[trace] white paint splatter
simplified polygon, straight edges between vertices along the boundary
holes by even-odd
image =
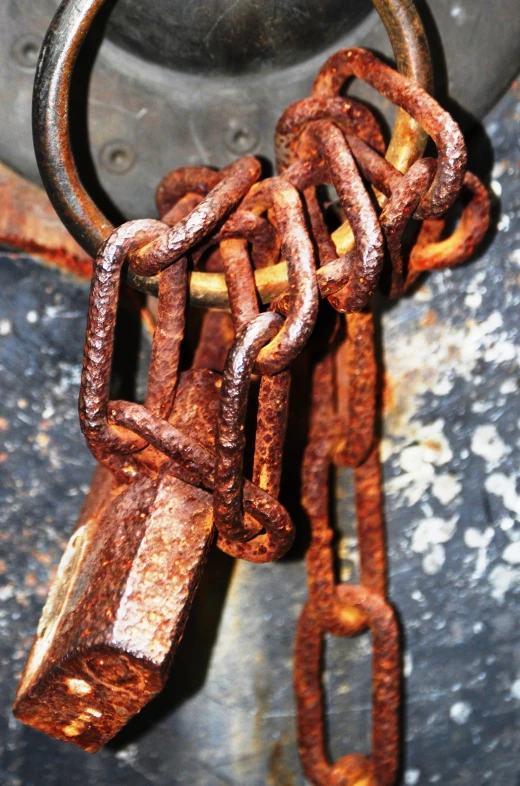
[[[14,596],[14,589],[13,585],[8,584],[0,588],[0,601],[4,601],[8,600]]]
[[[422,285],[417,291],[414,296],[415,300],[420,303],[428,302],[432,299],[433,295],[431,289],[426,285]]]
[[[516,490],[516,484],[517,478],[513,475],[506,475],[502,473],[493,473],[486,478],[485,483],[485,487],[488,492],[501,498],[504,505],[507,509],[513,512],[516,516],[520,518],[520,496]]]
[[[424,572],[429,575],[434,575],[438,573],[444,565],[446,556],[443,544],[450,540],[455,532],[459,516],[454,516],[450,520],[446,520],[436,517],[425,519],[420,522],[413,533],[411,546],[413,551],[424,555],[422,562],[422,567]]]
[[[445,562],[446,554],[444,546],[440,544],[435,544],[430,549],[427,554],[423,557],[422,564],[423,571],[428,575],[434,575],[440,572]]]
[[[420,775],[420,770],[416,769],[407,769],[404,774],[404,780],[405,786],[415,786],[419,783]]]
[[[453,501],[460,493],[462,489],[461,483],[458,480],[454,475],[446,473],[447,474],[436,475],[432,484],[432,492],[442,505],[446,505]]]
[[[12,326],[10,320],[4,318],[0,320],[0,335],[2,336],[6,336],[10,334],[12,329]]]
[[[488,563],[487,549],[494,536],[494,529],[490,526],[483,531],[470,527],[465,530],[464,537],[464,542],[469,548],[478,549],[477,559],[474,572],[471,578],[476,579],[481,578],[485,573]]]
[[[137,743],[131,743],[123,749],[116,752],[115,757],[121,761],[131,766],[136,763],[139,751]]]
[[[515,681],[511,687],[511,694],[513,698],[520,700],[520,678],[516,680]]]
[[[509,544],[505,549],[502,555],[502,559],[510,564],[515,565],[520,564],[520,541],[516,541]]]
[[[426,426],[417,419],[424,397],[429,394],[444,395],[450,392],[457,377],[477,384],[474,379],[477,363],[509,363],[512,358],[520,359],[520,348],[510,342],[503,328],[503,318],[499,311],[494,311],[483,321],[468,319],[463,327],[433,322],[422,325],[420,330],[407,334],[406,341],[389,341],[388,368],[392,368],[392,387],[384,422],[385,430],[382,456],[387,460],[395,456],[401,473],[387,481],[385,489],[388,494],[398,497],[399,503],[410,506],[416,504],[431,490],[442,504],[450,504],[457,486],[453,484],[451,492],[447,492],[445,480],[436,483],[438,469],[451,460],[453,451],[444,434],[444,425],[441,420]],[[482,282],[474,275],[472,290],[481,294]],[[476,402],[475,407],[482,411],[487,410],[488,402]],[[503,447],[498,441],[489,447],[497,453]],[[480,434],[477,438],[476,449],[479,450]]]
[[[481,531],[475,528],[471,527],[465,530],[464,536],[464,540],[467,546],[471,548],[487,548],[494,536],[494,532],[493,528],[489,527],[484,531]]]
[[[505,443],[499,435],[495,426],[491,424],[486,424],[477,427],[472,435],[471,444],[471,449],[473,453],[484,458],[489,464],[498,464],[512,449]]]
[[[457,25],[462,26],[466,22],[468,18],[468,14],[466,9],[462,6],[458,5],[454,5],[450,10],[450,15],[455,21]]]
[[[504,381],[501,385],[499,389],[500,393],[505,396],[515,393],[518,389],[518,385],[516,379],[510,378]]]
[[[520,248],[516,249],[514,249],[508,256],[508,260],[517,265],[520,266]]]
[[[499,178],[504,175],[508,168],[508,164],[507,160],[496,161],[493,166],[491,175],[493,179]]]
[[[515,523],[515,522],[512,518],[508,517],[504,517],[500,522],[499,525],[504,532],[508,532],[509,531],[514,527]]]
[[[490,185],[491,189],[496,196],[500,197],[502,193],[502,187],[499,181],[495,179],[491,181]]]
[[[32,310],[28,312],[27,311],[26,318],[27,322],[31,324],[35,324],[38,320],[38,315],[36,311]]]
[[[436,480],[435,467],[444,465],[452,460],[453,454],[448,441],[443,432],[444,420],[439,419],[433,423],[422,426],[416,423],[410,423],[409,428],[410,437],[415,443],[403,448],[399,457],[400,466],[403,473],[392,479],[386,484],[390,494],[403,490],[403,495],[408,505],[417,504]],[[437,494],[443,495],[442,480],[440,486],[437,486]]]
[[[439,380],[432,386],[431,391],[434,395],[439,396],[444,396],[449,394],[453,388],[453,380],[449,379],[448,377],[444,377]]]
[[[465,296],[464,303],[467,308],[474,311],[480,307],[482,303],[482,295],[478,292],[467,292],[469,293]]]
[[[494,408],[495,404],[491,401],[475,401],[471,406],[471,411],[477,414],[483,414]]]
[[[511,222],[510,216],[507,214],[503,214],[498,221],[497,226],[498,231],[502,231],[505,232],[509,231]]]
[[[408,678],[411,674],[413,670],[413,657],[411,652],[405,652],[404,658],[403,671],[405,678]]]
[[[425,462],[440,466],[450,462],[453,458],[453,454],[448,441],[443,432],[445,423],[443,419],[438,419],[434,423],[420,427],[417,437],[422,449],[422,457]]]
[[[504,602],[505,596],[508,591],[520,583],[520,569],[504,565],[497,565],[490,573],[488,579],[492,587],[491,596],[501,604]]]
[[[483,357],[485,361],[489,363],[507,363],[516,359],[518,359],[518,347],[507,339],[507,333],[503,332],[499,334],[502,339],[485,350]]]
[[[450,709],[450,717],[454,723],[460,725],[464,725],[468,720],[472,712],[472,708],[470,703],[466,701],[460,701],[453,704]]]
[[[416,553],[425,553],[431,545],[446,543],[452,538],[456,530],[456,526],[459,519],[458,514],[450,519],[446,520],[436,517],[423,520],[418,524],[413,534],[412,541],[412,550]]]

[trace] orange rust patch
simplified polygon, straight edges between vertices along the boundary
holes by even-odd
[[[396,400],[395,393],[396,385],[392,378],[386,373],[383,375],[382,394],[382,398],[383,410],[386,412],[390,411],[396,407]]]
[[[429,309],[419,322],[420,327],[429,327],[433,326],[437,324],[437,314],[433,309]]]

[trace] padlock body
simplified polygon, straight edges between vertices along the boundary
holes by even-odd
[[[35,641],[20,683],[14,707],[16,717],[39,730],[92,752],[97,751],[125,725],[164,685],[175,648],[181,637],[212,539],[211,495],[162,471],[156,478],[143,478],[129,487],[119,488],[108,471],[99,468],[80,519],[64,554],[44,608]]]

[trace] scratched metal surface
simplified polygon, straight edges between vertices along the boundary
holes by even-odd
[[[425,784],[519,786],[520,636],[515,605],[520,593],[519,381],[520,329],[520,200],[518,192],[520,91],[517,85],[487,118],[486,129],[494,149],[493,188],[501,202],[496,233],[481,257],[459,270],[431,275],[413,297],[381,311],[386,384],[383,450],[391,580],[390,594],[400,616],[405,644],[405,758],[402,785]],[[303,565],[299,555],[272,566],[234,565],[218,553],[212,559],[167,690],[112,744],[94,756],[44,737],[15,721],[9,711],[17,679],[29,649],[48,585],[79,510],[93,466],[76,424],[76,408],[87,293],[86,285],[29,257],[0,256],[0,441],[1,482],[0,589],[0,783],[12,786],[213,785],[300,786],[304,783],[296,753],[291,661],[295,621],[305,596]],[[327,641],[326,678],[333,755],[367,750],[369,731],[369,639]],[[356,570],[349,546],[349,487],[347,475],[340,477],[338,514],[343,577]],[[476,160],[486,167],[485,144],[476,147]]]

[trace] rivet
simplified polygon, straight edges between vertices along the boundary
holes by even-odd
[[[257,130],[253,126],[235,119],[230,121],[225,134],[225,141],[226,145],[230,151],[239,155],[252,152],[258,146],[259,140],[259,135]]]
[[[133,147],[128,142],[117,140],[106,143],[101,149],[100,154],[100,160],[101,164],[106,170],[112,174],[121,175],[125,174],[132,169],[136,161],[136,154]]]
[[[30,33],[22,35],[15,40],[11,51],[14,59],[22,68],[33,70],[36,68],[43,39],[40,36]]]

